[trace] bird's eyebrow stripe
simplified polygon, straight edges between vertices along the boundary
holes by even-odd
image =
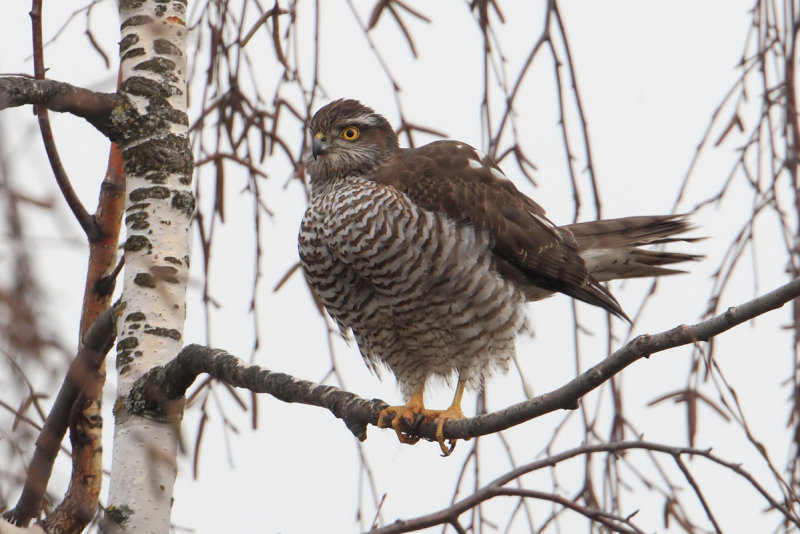
[[[350,125],[363,125],[376,127],[382,124],[378,117],[373,114],[361,114],[348,119],[347,124]]]

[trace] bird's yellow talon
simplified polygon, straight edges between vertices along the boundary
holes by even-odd
[[[397,434],[399,442],[413,444],[419,442],[419,437],[410,434],[401,428],[405,421],[407,428],[413,428],[418,416],[422,416],[425,422],[437,422],[437,427],[435,437],[445,457],[450,455],[454,450],[457,440],[451,438],[446,445],[443,431],[443,427],[446,421],[465,418],[460,406],[466,382],[460,378],[452,404],[447,410],[429,410],[425,408],[423,400],[424,389],[420,389],[414,393],[408,403],[403,406],[390,406],[381,411],[378,418],[378,426],[382,428],[393,428]]]
[[[413,408],[409,408],[410,404],[403,406],[389,406],[380,412],[378,422],[378,426],[382,428],[393,428],[397,434],[399,442],[409,444],[415,444],[420,439],[405,432],[401,428],[403,421],[407,422],[409,426],[413,423],[416,413]]]
[[[391,426],[395,431],[400,442],[408,444],[414,444],[419,441],[419,437],[411,435],[401,429],[404,420],[410,428],[417,416],[426,413],[423,401],[423,390],[414,393],[408,403],[403,406],[389,406],[380,412],[378,420],[378,426],[382,428],[387,428]]]
[[[445,445],[445,439],[443,433],[443,426],[446,421],[451,420],[464,419],[465,417],[460,407],[454,404],[452,405],[446,410],[440,412],[437,418],[437,423],[436,438],[445,457],[449,456],[453,451],[457,442],[456,438],[448,440],[449,445]]]

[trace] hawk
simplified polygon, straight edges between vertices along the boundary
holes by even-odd
[[[682,272],[664,266],[699,258],[695,255],[645,250],[641,246],[679,240],[675,236],[690,228],[683,215],[633,217],[556,226],[537,203],[520,192],[507,178],[495,162],[465,143],[449,140],[409,149],[400,148],[396,133],[386,119],[358,101],[342,99],[322,107],[310,122],[313,156],[307,163],[312,195],[299,232],[299,253],[307,282],[344,334],[351,330],[366,363],[374,371],[385,365],[396,377],[406,405],[388,407],[380,414],[380,427],[392,426],[403,443],[414,443],[419,439],[405,431],[418,416],[437,421],[437,439],[446,456],[453,448],[445,446],[442,429],[446,420],[464,417],[459,404],[465,388],[479,389],[494,370],[506,371],[515,352],[515,337],[525,324],[524,304],[560,292],[628,319],[615,298],[600,282],[620,278],[654,276]],[[433,376],[448,381],[457,376],[456,396],[447,410],[426,410],[422,399],[426,384]]]

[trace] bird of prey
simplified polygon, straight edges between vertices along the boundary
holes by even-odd
[[[617,301],[601,282],[619,278],[655,276],[680,272],[664,266],[699,258],[694,255],[641,249],[643,245],[671,242],[691,227],[683,215],[629,217],[559,226],[550,221],[542,207],[519,191],[507,178],[495,162],[465,143],[449,140],[409,149],[400,148],[396,133],[386,119],[358,101],[342,99],[322,107],[309,123],[313,156],[307,163],[312,195],[299,232],[299,253],[307,282],[344,334],[351,330],[366,363],[375,371],[381,364],[395,374],[406,405],[389,407],[380,414],[380,427],[392,426],[403,443],[414,443],[419,439],[405,430],[419,415],[437,423],[437,439],[446,456],[453,448],[445,445],[442,429],[446,420],[462,418],[461,398],[465,388],[480,389],[492,371],[506,371],[515,352],[515,336],[525,324],[524,304],[559,292],[627,318]],[[435,377],[447,380],[458,378],[454,399],[447,410],[426,410],[422,399],[427,381]]]

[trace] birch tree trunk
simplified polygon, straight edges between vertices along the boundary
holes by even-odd
[[[117,351],[118,391],[114,410],[115,424],[107,518],[126,531],[141,533],[167,533],[170,528],[170,513],[175,477],[182,403],[171,409],[135,406],[125,401],[135,380],[150,369],[173,359],[182,346],[188,269],[189,230],[194,208],[191,186],[193,163],[188,140],[188,116],[186,112],[186,0],[120,0],[121,41],[120,46],[122,80],[120,92],[127,95],[138,108],[140,125],[131,129],[131,138],[121,141],[126,177],[125,225],[127,229],[124,282],[117,320]]]

